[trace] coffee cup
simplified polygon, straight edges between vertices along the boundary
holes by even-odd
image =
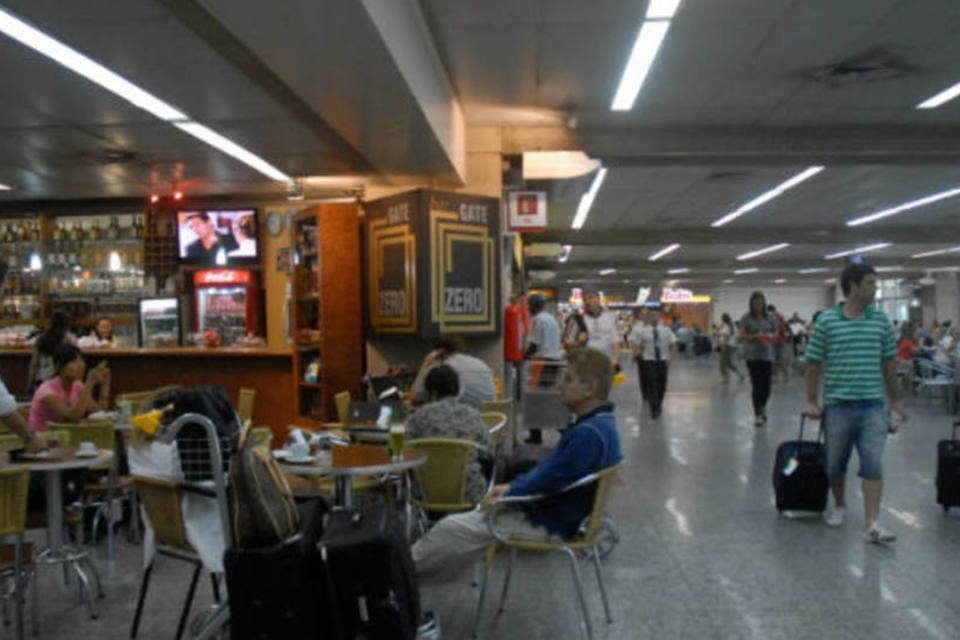
[[[306,442],[292,442],[287,447],[291,457],[295,459],[303,459],[310,455],[310,445]]]
[[[95,444],[91,441],[82,441],[78,447],[77,452],[82,455],[91,455],[96,454],[97,450]]]

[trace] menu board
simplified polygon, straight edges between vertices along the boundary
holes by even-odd
[[[368,322],[371,332],[377,334],[415,334],[428,339],[444,334],[482,335],[499,335],[499,250],[500,204],[498,199],[464,194],[419,190],[369,203],[367,207],[367,266]]]

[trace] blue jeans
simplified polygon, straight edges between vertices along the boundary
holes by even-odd
[[[831,479],[841,478],[845,476],[852,449],[856,446],[860,464],[860,477],[867,479],[883,479],[882,460],[888,429],[883,402],[861,400],[857,401],[842,401],[836,404],[827,405],[824,409],[824,425],[826,437],[826,474]]]

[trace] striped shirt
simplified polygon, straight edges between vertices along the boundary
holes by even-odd
[[[852,319],[845,317],[841,303],[821,313],[816,322],[811,339],[806,349],[806,362],[817,365],[824,363],[824,402],[828,405],[848,400],[874,400],[882,403],[885,398],[885,388],[882,364],[896,357],[896,341],[890,320],[884,312],[868,306],[860,318]]]

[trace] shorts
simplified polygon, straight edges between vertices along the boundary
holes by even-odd
[[[888,429],[883,402],[859,400],[861,401],[845,401],[825,406],[823,419],[826,436],[826,474],[831,479],[844,477],[853,447],[857,449],[860,466],[859,476],[866,479],[883,479],[882,460]]]

